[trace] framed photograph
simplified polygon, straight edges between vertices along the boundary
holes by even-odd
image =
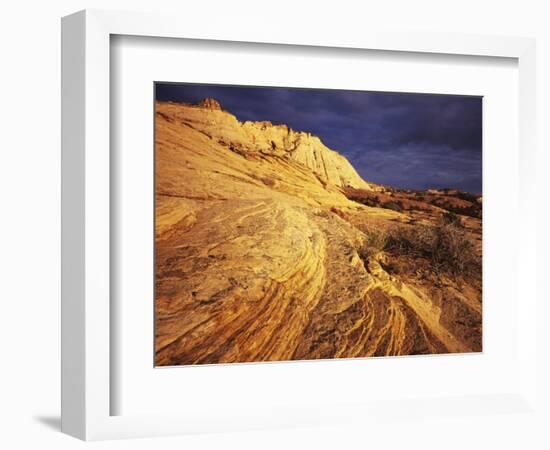
[[[394,421],[397,402],[400,416],[490,414],[533,411],[536,392],[536,332],[534,273],[527,265],[535,250],[531,175],[534,171],[535,63],[534,41],[522,38],[352,30],[335,35],[266,28],[208,30],[170,15],[84,11],[62,19],[63,80],[62,239],[62,431],[87,440],[314,425],[351,424],[382,417]]]

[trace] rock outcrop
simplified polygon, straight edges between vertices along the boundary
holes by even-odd
[[[173,117],[181,123],[189,125],[237,153],[252,156],[256,154],[281,157],[297,162],[317,175],[321,182],[339,187],[350,187],[371,190],[372,185],[364,181],[345,157],[325,146],[318,137],[306,132],[295,131],[284,125],[275,125],[268,121],[254,122],[239,122],[235,116],[223,110],[218,101],[207,97],[196,105],[187,105],[168,103],[158,103],[158,112]]]
[[[198,103],[197,106],[208,109],[213,110],[222,110],[220,103],[215,99],[211,98],[205,98]]]
[[[156,365],[171,365],[397,355],[481,351],[481,281],[420,271],[415,261],[410,261],[411,269],[395,270],[396,263],[404,260],[382,250],[366,254],[362,250],[368,238],[365,226],[382,230],[397,224],[431,223],[446,210],[427,203],[425,209],[401,211],[358,203],[349,198],[348,190],[367,193],[378,187],[363,180],[344,157],[323,145],[318,137],[267,122],[240,122],[211,98],[196,105],[156,103],[156,297],[155,301]],[[461,217],[469,234],[480,235],[480,220],[474,217]]]

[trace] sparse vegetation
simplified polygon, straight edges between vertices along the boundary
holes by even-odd
[[[382,267],[390,274],[395,274],[399,275],[399,274],[407,272],[411,268],[400,258],[395,258],[388,261],[381,263]]]
[[[431,190],[410,192],[405,190],[386,190],[383,192],[375,192],[362,189],[356,189],[348,187],[343,191],[347,198],[358,203],[371,207],[376,207],[394,210],[399,212],[408,211],[420,211],[434,213],[442,209],[459,215],[482,219],[482,205],[479,195],[470,194],[461,191],[448,189],[440,192]]]
[[[462,227],[447,216],[441,219],[435,226],[419,225],[412,227],[398,227],[393,229],[388,233],[386,250],[401,255],[406,255],[427,260],[434,271],[448,272],[454,275],[461,275],[466,276],[473,275],[478,277],[481,273],[481,259],[476,252],[474,244]]]
[[[362,260],[365,261],[369,258],[382,251],[385,250],[387,243],[387,233],[382,230],[374,230],[364,230],[366,236],[365,240],[360,248],[358,252]]]
[[[442,216],[442,221],[445,223],[452,224],[458,227],[462,228],[463,226],[462,222],[459,216],[454,212],[450,211],[446,211]]]
[[[382,204],[381,207],[399,212],[403,212],[404,211],[403,202],[399,201],[389,201]]]
[[[387,231],[379,230],[364,229],[366,238],[358,253],[362,259],[366,260],[380,252],[385,251],[396,258],[405,256],[419,260],[424,260],[434,272],[445,272],[457,276],[481,276],[481,259],[476,252],[474,244],[463,228],[458,217],[450,213],[442,217],[436,225],[425,225],[417,224],[413,226],[398,226]],[[387,263],[388,267],[396,266],[395,261]],[[392,272],[401,272],[401,268]]]

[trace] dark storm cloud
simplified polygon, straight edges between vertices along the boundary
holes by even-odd
[[[326,145],[345,155],[364,178],[377,183],[415,189],[453,187],[472,192],[481,192],[482,177],[481,168],[482,134],[482,101],[480,97],[329,90],[243,87],[213,85],[157,84],[157,99],[193,103],[207,97],[217,98],[224,108],[237,116],[239,120],[268,120],[274,123],[285,123],[295,130],[308,131],[319,136]]]

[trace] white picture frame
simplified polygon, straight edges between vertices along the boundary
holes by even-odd
[[[110,182],[112,175],[110,169],[110,38],[114,35],[192,39],[404,52],[514,58],[519,62],[519,191],[521,222],[517,242],[518,278],[523,286],[534,286],[535,237],[534,188],[532,177],[535,171],[535,44],[534,39],[437,33],[409,33],[379,30],[349,30],[332,35],[322,31],[286,29],[251,23],[250,28],[234,28],[230,25],[209,29],[200,22],[170,15],[87,10],[62,18],[62,302],[62,431],[84,440],[156,436],[203,432],[243,430],[273,427],[331,423],[375,415],[389,405],[344,404],[329,411],[313,405],[298,409],[277,408],[270,413],[233,417],[225,404],[210,414],[133,415],[111,416],[110,340],[113,324],[110,319]],[[517,321],[521,365],[516,390],[499,395],[433,399],[403,403],[405,410],[412,414],[424,408],[437,407],[443,416],[449,411],[461,414],[492,414],[503,410],[532,411],[536,409],[536,295],[523,295],[519,307]]]

